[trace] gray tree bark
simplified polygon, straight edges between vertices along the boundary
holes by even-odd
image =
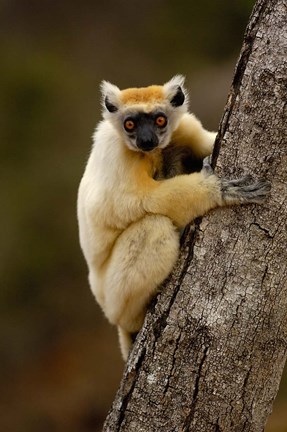
[[[168,432],[263,431],[268,416],[277,392],[287,353],[287,231],[286,227],[287,205],[287,142],[286,138],[287,84],[287,11],[286,0],[258,0],[250,18],[231,90],[221,123],[215,152],[218,159],[216,170],[220,176],[237,177],[250,172],[258,177],[267,177],[273,183],[271,196],[264,206],[253,205],[216,210],[197,223],[195,232],[190,231],[185,240],[179,261],[173,273],[151,306],[128,362],[121,385],[104,426],[104,431],[115,432]]]

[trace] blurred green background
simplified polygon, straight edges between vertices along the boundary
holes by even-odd
[[[7,432],[98,432],[112,401],[123,371],[123,365],[119,352],[116,332],[104,318],[88,287],[86,266],[79,248],[76,215],[77,189],[89,152],[93,130],[100,117],[99,83],[104,78],[124,88],[165,82],[178,72],[186,75],[191,97],[191,108],[208,128],[216,130],[222,113],[253,1],[245,0],[203,0],[199,2],[174,0],[104,1],[0,0],[0,71],[1,217],[0,268],[1,280],[0,301],[1,315],[0,338],[0,430]],[[284,410],[286,392],[284,382],[267,428],[269,432],[287,431],[287,416]]]

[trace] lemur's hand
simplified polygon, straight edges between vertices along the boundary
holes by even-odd
[[[249,174],[237,179],[230,180],[226,179],[220,179],[220,183],[223,203],[227,205],[245,203],[255,203],[260,204],[264,202],[267,198],[270,193],[271,189],[271,183],[264,179],[256,180]],[[207,156],[209,157],[204,158],[202,172],[208,177],[214,174],[213,170],[210,164],[211,160],[211,156]]]
[[[202,170],[204,174],[208,176],[214,174],[213,169],[211,166],[211,155],[206,157],[203,160],[203,165]]]
[[[264,202],[270,193],[271,189],[271,183],[264,179],[256,180],[255,181],[251,175],[247,175],[241,178],[233,180],[221,179],[222,198],[225,204],[246,203],[255,203],[260,204]]]

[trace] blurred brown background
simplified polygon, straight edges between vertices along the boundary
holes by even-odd
[[[100,117],[99,84],[102,79],[107,79],[123,88],[165,82],[178,72],[186,75],[191,95],[191,108],[201,119],[207,128],[216,129],[224,106],[245,29],[253,4],[251,0],[203,0],[196,2],[187,0],[97,1],[1,0],[0,5],[0,68],[1,220],[0,265],[1,279],[0,302],[1,313],[0,340],[0,431],[10,432],[99,432],[120,380],[123,367],[119,352],[116,332],[103,317],[88,288],[86,267],[79,247],[75,206],[78,186],[89,152],[93,130]],[[286,400],[286,379],[282,386],[268,427],[269,432],[287,431]]]

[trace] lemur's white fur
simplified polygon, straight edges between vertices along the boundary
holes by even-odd
[[[126,360],[132,341],[132,334],[138,332],[143,322],[147,305],[159,286],[171,271],[177,259],[179,247],[179,236],[178,229],[214,207],[240,201],[235,195],[228,201],[223,198],[220,179],[213,174],[204,170],[188,175],[179,175],[174,178],[154,180],[155,173],[162,165],[162,150],[171,143],[176,146],[189,146],[197,157],[203,158],[211,153],[214,142],[215,134],[205,130],[195,116],[187,112],[187,98],[175,106],[171,103],[179,88],[185,93],[183,86],[184,78],[178,75],[162,86],[151,86],[146,88],[121,90],[117,87],[107,82],[102,83],[104,118],[99,124],[94,135],[94,144],[80,185],[78,197],[78,216],[81,246],[88,265],[90,286],[97,300],[110,322],[118,326],[122,355]],[[164,112],[168,120],[166,130],[160,135],[159,144],[155,150],[148,152],[141,151],[127,134],[123,127],[125,116],[140,112],[149,113],[155,110]],[[107,109],[109,103],[111,112]]]

